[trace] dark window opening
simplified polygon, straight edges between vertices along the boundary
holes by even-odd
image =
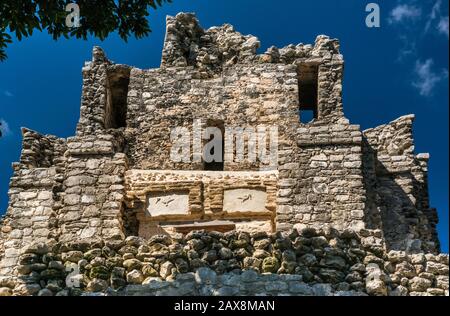
[[[210,127],[214,127],[220,129],[220,139],[217,139],[217,135],[211,134],[209,138],[204,140],[205,144],[206,144],[214,139],[214,135],[216,137],[216,141],[218,141],[219,146],[215,146],[211,148],[210,153],[212,155],[216,155],[215,150],[220,150],[220,161],[216,161],[214,160],[210,162],[204,161],[204,170],[215,171],[224,171],[224,152],[225,146],[224,135],[225,131],[224,122],[220,120],[207,120],[206,128]]]
[[[299,111],[300,122],[307,123],[314,119],[318,118],[318,65],[306,64],[301,64],[298,68]]]
[[[113,70],[108,72],[107,81],[106,106],[105,113],[105,129],[114,128],[119,128],[126,127],[127,105],[128,86],[130,78],[130,69],[127,67],[118,67]]]

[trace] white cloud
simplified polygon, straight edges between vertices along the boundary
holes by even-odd
[[[3,119],[0,119],[0,130],[2,134],[3,137],[11,134],[12,133],[7,122]]]
[[[404,4],[400,4],[395,7],[390,13],[389,20],[390,23],[399,23],[405,20],[413,20],[420,17],[422,13],[421,9],[415,6]]]
[[[411,84],[419,90],[420,95],[424,96],[428,96],[432,94],[434,87],[441,81],[448,77],[448,70],[443,70],[440,74],[433,71],[433,65],[434,61],[430,58],[423,62],[417,59],[415,66],[415,70],[416,80]]]
[[[443,15],[443,0],[431,0],[426,2],[421,2],[417,0],[410,0],[408,4],[405,0],[399,0],[399,3],[389,12],[388,22],[394,26],[397,31],[402,31],[402,33],[398,33],[400,47],[399,52],[398,61],[401,62],[413,63],[413,77],[410,84],[415,88],[421,96],[431,96],[438,84],[447,79],[449,75],[447,69],[435,67],[433,58],[424,59],[420,57],[420,53],[417,47],[423,43],[432,32],[445,35],[448,39],[449,33],[449,21],[448,16]]]
[[[425,26],[425,32],[429,32],[427,31],[429,30],[431,25],[438,16],[440,16],[441,6],[442,0],[437,0],[434,4],[428,17],[428,20]]]
[[[443,34],[449,37],[449,17],[447,16],[445,17],[441,17],[441,18],[437,26],[438,31]]]
[[[425,27],[425,33],[429,31],[430,30],[432,25],[434,25],[438,32],[444,35],[449,36],[449,20],[448,16],[443,16],[441,12],[441,10],[442,0],[436,0],[432,8],[427,20]]]
[[[11,91],[6,90],[2,93],[7,97],[13,97],[14,96],[13,93],[9,92]]]

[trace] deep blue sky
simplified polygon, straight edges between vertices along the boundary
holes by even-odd
[[[448,186],[449,143],[448,134],[448,2],[440,0],[416,1],[374,1],[351,0],[277,1],[245,0],[241,1],[176,0],[172,3],[150,13],[150,21],[153,32],[149,37],[141,40],[130,40],[127,45],[114,35],[103,42],[93,39],[88,41],[63,39],[55,42],[47,34],[37,33],[21,42],[16,42],[7,49],[8,59],[0,65],[0,119],[8,124],[9,129],[0,141],[0,214],[6,210],[8,182],[11,174],[11,163],[19,159],[21,142],[20,127],[25,126],[43,133],[67,137],[74,134],[79,112],[82,77],[81,71],[84,61],[91,59],[92,45],[99,45],[104,48],[109,58],[118,63],[128,64],[141,68],[159,67],[165,27],[165,16],[175,14],[181,11],[195,12],[204,28],[230,22],[242,34],[253,34],[262,41],[261,52],[272,45],[281,47],[291,43],[313,43],[317,34],[326,34],[340,39],[342,52],[345,59],[344,100],[344,112],[352,123],[360,124],[363,129],[383,124],[405,114],[412,113],[416,114],[414,129],[417,153],[428,151],[431,155],[429,170],[429,185],[432,206],[437,208],[440,216],[439,233],[443,251],[448,253]],[[365,24],[365,5],[370,2],[378,2],[381,10],[381,28],[367,28]]]

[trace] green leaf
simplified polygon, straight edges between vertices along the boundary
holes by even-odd
[[[122,40],[127,42],[129,37],[141,38],[151,33],[147,18],[151,7],[155,9],[165,3],[171,3],[173,0],[100,0],[96,1],[90,0],[18,0],[4,1],[0,0],[0,60],[5,60],[6,56],[5,49],[12,41],[11,33],[19,41],[33,35],[34,30],[45,31],[55,40],[61,37],[68,38],[87,39],[88,35],[92,35],[102,40],[106,39],[110,33],[117,31]],[[80,6],[81,26],[73,29],[67,27],[65,21],[68,14],[65,9],[69,3],[76,3]],[[6,33],[7,28],[10,34]]]

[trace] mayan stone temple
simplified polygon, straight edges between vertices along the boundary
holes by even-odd
[[[111,62],[100,48],[94,47],[92,59],[82,69],[83,81],[80,116],[75,136],[64,139],[23,128],[23,146],[20,161],[13,164],[14,173],[10,182],[8,210],[0,223],[0,295],[392,295],[448,295],[448,255],[441,253],[436,231],[437,214],[429,200],[427,177],[428,153],[414,153],[412,133],[413,115],[406,115],[384,125],[363,131],[345,117],[342,98],[344,61],[337,40],[320,34],[313,44],[290,45],[283,48],[270,47],[265,53],[257,54],[260,43],[256,37],[240,35],[231,25],[203,29],[193,14],[180,13],[175,17],[167,17],[167,27],[160,68],[145,70]],[[216,131],[214,152],[220,159],[208,161],[202,156],[211,137],[204,131]],[[187,157],[174,160],[174,153],[185,150]],[[270,160],[254,154],[255,147],[257,154],[267,150]],[[243,144],[245,148],[240,158],[237,151]],[[177,128],[183,134],[174,137]]]

